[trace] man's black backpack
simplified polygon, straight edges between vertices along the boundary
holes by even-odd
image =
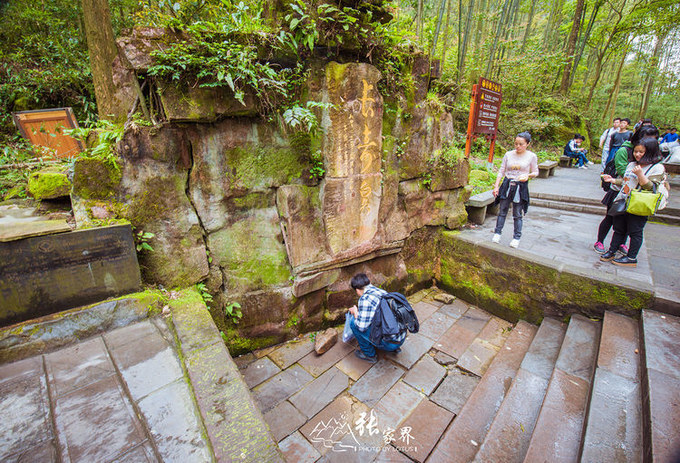
[[[609,175],[613,178],[615,178],[618,176],[616,171],[615,158],[606,163],[603,173]],[[611,183],[601,180],[601,187],[605,192],[609,191],[611,187]]]
[[[372,344],[378,346],[385,337],[391,337],[403,333],[407,330],[413,333],[417,333],[419,329],[419,323],[416,314],[404,295],[395,292],[383,295],[370,326],[370,332],[369,339]]]

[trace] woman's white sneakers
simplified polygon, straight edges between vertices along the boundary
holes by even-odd
[[[499,234],[494,234],[493,239],[492,237],[492,242],[495,243],[500,243],[501,237],[501,235]]]
[[[515,239],[514,239],[510,242],[509,246],[513,248],[518,248],[519,244],[519,240]]]

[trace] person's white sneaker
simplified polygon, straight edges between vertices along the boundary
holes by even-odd
[[[501,235],[499,234],[494,234],[493,239],[492,237],[492,242],[495,243],[500,243],[501,237]]]
[[[594,162],[590,161],[588,161],[588,165],[594,165]]]
[[[518,248],[519,244],[519,240],[515,239],[514,239],[510,242],[509,246],[514,248]]]

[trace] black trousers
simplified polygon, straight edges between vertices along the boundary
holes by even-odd
[[[636,258],[643,241],[643,230],[648,220],[648,216],[638,216],[627,213],[613,217],[613,227],[614,231],[609,250],[616,251],[620,245],[625,244],[626,236],[630,236],[630,241],[628,257],[632,259]]]

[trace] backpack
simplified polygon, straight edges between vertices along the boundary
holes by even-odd
[[[410,332],[417,333],[419,329],[419,323],[416,314],[404,295],[395,292],[383,295],[370,326],[370,331],[369,340],[373,345],[378,346],[384,337],[390,337],[401,334],[408,330]]]
[[[616,178],[618,175],[616,170],[615,159],[611,159],[606,165],[604,169],[603,174],[609,175],[613,178]],[[601,180],[601,187],[605,192],[609,191],[611,187],[611,183]]]

